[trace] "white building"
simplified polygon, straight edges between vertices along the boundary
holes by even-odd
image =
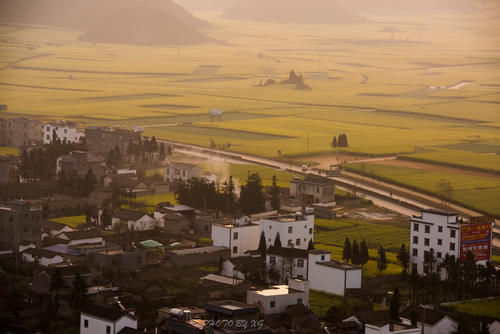
[[[321,251],[310,251],[308,259],[308,279],[310,283],[310,288],[312,289],[343,296],[345,293],[345,289],[359,289],[362,285],[362,267],[332,260],[329,252]]]
[[[400,313],[400,317],[403,323],[407,324],[411,324],[412,313],[416,318],[417,322],[417,326],[421,329],[422,325],[422,319],[424,322],[424,334],[452,334],[456,332],[458,328],[458,322],[451,318],[446,314],[442,312],[435,310],[429,309],[425,309],[421,307],[408,307]]]
[[[267,280],[269,283],[280,284],[284,283],[289,279],[295,278],[308,280],[308,268],[307,264],[308,258],[308,251],[303,249],[271,247],[266,251],[266,264]]]
[[[36,263],[42,266],[47,267],[47,266],[61,263],[65,260],[60,254],[44,249],[29,248],[24,250],[21,254],[22,254],[22,260],[27,263]]]
[[[164,181],[170,181],[168,182],[179,181],[186,181],[192,178],[200,178],[201,174],[201,169],[196,165],[187,163],[179,162],[168,162],[164,170]]]
[[[97,230],[86,230],[84,231],[80,231],[64,232],[58,235],[57,238],[67,241],[67,246],[86,245],[92,244],[94,245],[99,244],[104,246],[105,242],[103,238]]]
[[[421,334],[421,329],[407,324],[396,322],[389,321],[387,322],[379,322],[369,323],[365,324],[365,329],[364,333],[367,334]]]
[[[117,225],[124,223],[129,231],[138,231],[153,230],[158,227],[164,227],[164,223],[163,216],[157,216],[157,213],[155,212],[155,217],[151,217],[150,215],[140,212],[122,209],[113,215],[111,224],[113,228]]]
[[[255,250],[258,248],[260,235],[259,225],[250,221],[248,217],[244,217],[235,220],[230,224],[216,224],[212,225],[212,230],[211,237],[214,246],[223,246],[229,248],[231,252],[231,257],[247,256],[248,255],[247,251]]]
[[[116,334],[125,328],[137,329],[137,321],[134,316],[128,313],[109,308],[101,307],[102,306],[93,305],[84,308],[81,313],[80,322],[80,334]]]
[[[75,230],[69,226],[62,223],[55,222],[45,220],[47,221],[42,221],[42,239],[49,238],[53,238],[60,234],[64,232],[71,232]]]
[[[457,213],[453,212],[430,209],[421,210],[421,217],[413,216],[410,221],[411,225],[410,230],[410,273],[415,271],[420,275],[424,274],[429,268],[425,263],[426,254],[433,252],[436,262],[433,270],[438,270],[440,264],[447,254],[456,258],[464,257],[468,251],[472,251],[476,257],[478,264],[484,264],[491,259],[491,249],[492,229],[491,222],[471,224],[458,218]],[[477,238],[470,233],[465,231],[476,227],[481,228],[483,237]],[[446,279],[446,270],[442,268],[440,274],[442,279]],[[465,235],[461,241],[461,234]],[[471,222],[475,219],[471,218]]]
[[[296,279],[290,279],[287,285],[275,285],[268,289],[258,290],[247,290],[247,304],[252,304],[259,305],[260,312],[265,315],[285,313],[287,309],[287,307],[291,305],[302,304],[308,307],[309,303],[309,283],[310,282]]]
[[[266,246],[269,247],[274,244],[277,234],[279,233],[282,247],[292,248],[307,249],[310,241],[313,240],[314,228],[314,215],[311,209],[306,209],[306,212],[297,212],[296,214],[288,215],[279,215],[272,217],[264,218],[260,219],[260,231],[264,233],[266,241]]]
[[[57,138],[61,140],[61,142],[74,143],[78,143],[82,141],[85,136],[84,132],[79,130],[76,124],[74,123],[63,121],[58,121],[54,123],[48,123],[44,125],[43,130],[43,140],[44,144],[48,144],[52,142],[53,138],[53,134],[55,130]]]

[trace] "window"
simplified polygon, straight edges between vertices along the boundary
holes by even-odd
[[[233,232],[233,240],[238,240],[238,232]]]
[[[450,250],[450,251],[454,251],[455,249],[455,243],[450,243],[450,248],[449,246]]]
[[[270,256],[270,264],[276,264],[276,257],[274,256]]]
[[[417,267],[417,263],[412,263],[412,274],[413,272],[417,273],[418,272]]]
[[[425,238],[424,240],[424,244],[425,246],[429,246],[430,241],[429,238]]]
[[[309,234],[312,234],[313,233],[313,229],[311,228],[309,228]]]
[[[438,232],[441,233],[443,232],[443,227],[442,226],[438,226]]]
[[[321,260],[324,261],[325,259],[325,255],[321,255]]]
[[[442,253],[441,252],[437,252],[437,258],[441,258],[442,257]]]
[[[233,254],[236,254],[238,252],[238,248],[239,247],[235,246],[233,248]]]
[[[290,233],[288,234],[293,233],[293,227],[291,226],[288,227],[288,233]]]
[[[46,129],[46,131],[50,131],[50,126],[47,126]]]
[[[67,133],[67,129],[65,127],[64,131],[65,135]]]
[[[297,304],[301,305],[302,303],[303,305],[303,301],[302,298],[298,298],[297,300]]]
[[[417,231],[418,233],[419,229],[419,224],[415,223],[413,225],[413,231]]]
[[[425,233],[429,234],[430,232],[430,226],[426,225],[425,228]]]
[[[84,322],[84,328],[88,328],[88,323],[89,325],[88,319],[85,319]]]
[[[450,236],[451,238],[455,238],[456,236],[456,230],[452,229],[451,231],[450,229]]]
[[[316,193],[320,193],[320,187],[316,187]]]
[[[418,256],[418,249],[414,248],[412,251],[412,255],[414,256]]]
[[[428,258],[430,256],[430,252],[426,250],[424,252],[424,258]]]
[[[271,301],[270,304],[270,308],[274,308],[275,306],[275,301]]]
[[[301,242],[300,238],[297,238],[296,241],[296,246],[300,246],[300,242]]]
[[[437,245],[442,245],[442,239],[437,239]]]
[[[46,139],[49,140],[50,138],[50,136],[48,135],[46,135]]]
[[[298,259],[297,262],[297,267],[299,268],[303,268],[304,266],[304,260],[302,259]]]
[[[416,236],[413,237],[413,242],[414,244],[418,244],[418,237]]]
[[[293,243],[291,239],[290,238],[287,242],[287,244],[289,248],[293,248]]]
[[[106,327],[106,334],[111,334],[111,328],[108,324]]]

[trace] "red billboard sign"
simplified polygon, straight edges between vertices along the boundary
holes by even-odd
[[[465,261],[469,250],[474,255],[475,261],[490,260],[492,236],[492,221],[488,219],[485,223],[483,219],[481,223],[469,224],[465,224],[461,226],[460,253],[461,260]]]

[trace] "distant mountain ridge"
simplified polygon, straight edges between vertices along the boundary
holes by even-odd
[[[58,26],[79,29],[88,31],[81,38],[93,42],[136,44],[197,44],[209,39],[197,30],[207,28],[211,26],[205,21],[194,16],[172,0],[35,0],[0,0],[0,21],[6,22]]]
[[[351,10],[346,8],[338,3],[334,0],[240,0],[224,10],[223,17],[231,19],[239,19],[269,22],[297,24],[344,24],[362,22],[367,19],[357,15]]]

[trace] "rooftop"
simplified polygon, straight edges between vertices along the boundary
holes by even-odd
[[[44,221],[42,221],[42,227],[46,229],[53,230],[60,230],[64,228],[65,227],[69,227],[69,226],[62,223],[46,220]]]
[[[83,307],[83,308],[81,312],[84,314],[96,317],[102,319],[114,322],[124,316],[127,316],[132,317],[127,313],[123,312],[113,308],[109,308],[101,306],[95,305],[90,305]]]
[[[425,308],[425,323],[433,326],[439,322],[448,315],[447,314],[439,311]],[[408,319],[412,319],[412,313],[415,311],[417,319],[422,319],[423,317],[424,308],[420,307],[408,307],[402,311],[400,315],[403,318]]]
[[[228,315],[238,315],[258,312],[258,307],[254,305],[244,303],[232,300],[222,300],[220,301],[216,301],[208,303],[203,307],[205,310],[217,313]]]
[[[284,257],[295,258],[308,258],[308,251],[303,249],[278,247],[270,246],[266,253],[268,255],[276,255]]]
[[[242,280],[225,276],[213,274],[209,274],[205,276],[200,279],[205,280],[206,280],[224,284],[226,285],[235,286],[244,281]]]
[[[192,255],[198,254],[211,253],[228,250],[228,248],[227,247],[219,246],[210,246],[206,247],[190,248],[186,249],[169,251],[169,253],[172,253],[179,256]]]
[[[362,267],[360,266],[350,264],[346,263],[339,262],[339,261],[332,260],[328,262],[316,262],[316,264],[317,264],[330,267],[333,268],[343,270],[353,270],[362,269]]]
[[[95,229],[93,230],[77,231],[67,232],[63,232],[58,235],[59,238],[62,235],[66,236],[69,240],[78,240],[83,239],[96,238],[101,237],[100,233],[96,230]]]
[[[79,256],[83,255],[81,253],[70,248],[65,244],[57,244],[49,246],[43,248],[43,249],[51,251],[58,253],[75,256]]]
[[[48,250],[44,249],[28,248],[21,253],[26,254],[30,254],[34,256],[49,258],[53,258],[56,256],[61,256],[61,255],[55,252]]]
[[[146,214],[147,213],[136,211],[128,210],[124,209],[120,209],[118,212],[112,215],[113,218],[118,218],[122,220],[127,220],[136,221],[145,216]]]
[[[307,220],[306,216],[313,215],[302,212],[299,212],[301,213],[282,215],[277,215],[266,217],[261,219],[261,221],[267,220],[276,222],[291,223],[289,222],[303,221]]]
[[[427,208],[429,209],[423,209],[421,210],[422,214],[423,212],[435,214],[447,216],[454,216],[458,215],[458,213],[453,211],[444,210],[431,208]]]
[[[274,285],[267,289],[257,290],[251,291],[254,293],[259,295],[268,297],[269,296],[273,296],[284,295],[294,293],[302,293],[302,291],[301,291],[290,289],[288,285]]]

